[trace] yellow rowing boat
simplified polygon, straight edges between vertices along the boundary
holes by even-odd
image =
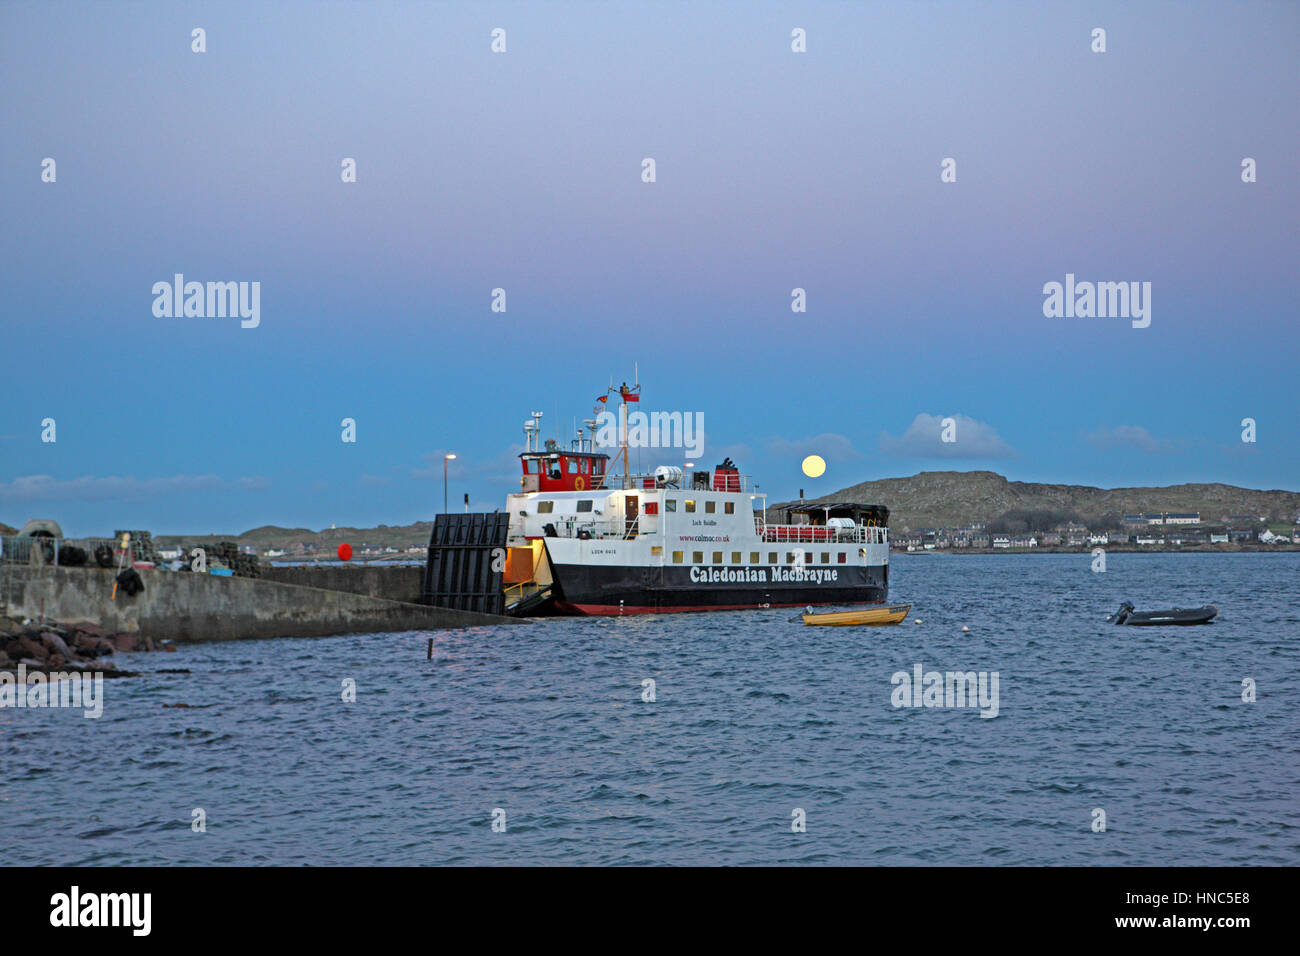
[[[879,608],[858,609],[845,611],[818,613],[806,613],[801,617],[805,625],[847,626],[858,625],[877,625],[898,624],[906,618],[911,609],[911,605],[898,605]]]

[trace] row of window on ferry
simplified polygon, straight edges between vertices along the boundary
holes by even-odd
[[[785,553],[785,563],[790,565],[799,564],[810,565],[815,563],[813,552],[790,551]],[[846,564],[848,556],[846,551],[820,553],[820,564],[832,564],[832,554],[837,556],[834,563]],[[742,560],[743,552],[730,552],[730,565],[746,564]],[[694,550],[690,564],[704,564],[704,552]],[[684,564],[684,551],[672,551],[672,564]],[[767,565],[778,565],[779,552],[767,552]],[[749,552],[748,564],[755,565],[761,564],[759,552]],[[724,552],[712,552],[712,564],[723,565]]]
[[[576,513],[590,513],[593,509],[593,499],[578,499],[576,503]],[[548,500],[538,501],[537,514],[548,514],[553,513],[554,501]],[[665,511],[671,513],[677,511],[678,499],[668,498],[665,502]],[[691,499],[684,499],[684,509],[685,513],[695,513],[697,502]],[[704,502],[704,514],[715,514],[717,501],[709,500]],[[724,501],[724,514],[735,514],[735,502]],[[651,513],[649,507],[654,502],[647,502],[647,513]]]
[[[598,459],[591,460],[586,458],[567,458],[567,472],[572,475],[589,475],[602,476],[604,464],[602,460]],[[543,459],[531,458],[525,460],[524,468],[526,474],[547,474],[543,466]]]

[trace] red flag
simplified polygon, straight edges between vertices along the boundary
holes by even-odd
[[[596,400],[602,403],[606,403],[609,395],[600,395]]]
[[[625,402],[635,402],[639,401],[640,396],[629,389],[624,385],[620,390],[620,394]]]

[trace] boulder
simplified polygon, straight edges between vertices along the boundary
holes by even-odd
[[[70,650],[67,644],[60,635],[52,631],[46,631],[41,634],[41,642],[49,651],[51,656],[58,655],[63,661],[74,659],[76,655]]]
[[[116,652],[116,648],[113,642],[105,637],[82,632],[78,632],[71,645],[84,656],[95,657]]]
[[[115,633],[109,637],[117,652],[132,652],[138,649],[138,641],[135,635],[128,633]]]
[[[48,652],[39,640],[35,639],[27,633],[19,635],[16,639],[11,640],[8,651],[10,655],[29,659],[44,660]]]

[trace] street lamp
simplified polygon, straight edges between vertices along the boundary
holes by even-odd
[[[448,513],[447,494],[447,479],[448,461],[457,458],[456,454],[452,453],[449,453],[444,456],[444,514]]]

